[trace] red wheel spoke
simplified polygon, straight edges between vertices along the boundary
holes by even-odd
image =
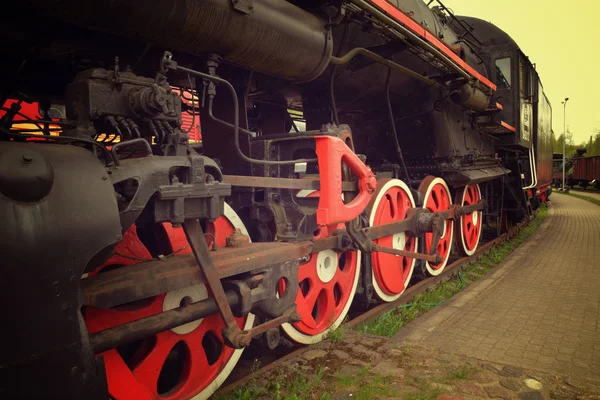
[[[308,278],[313,278],[314,276],[314,272],[316,268],[316,255],[312,254],[311,257],[310,261],[298,267],[298,281],[301,282]]]
[[[302,323],[305,324],[314,329],[317,325],[312,315],[312,313],[314,306],[313,302],[313,307],[309,307],[309,306],[303,297],[301,293],[299,293],[296,303],[296,312],[300,314],[302,318]]]
[[[152,350],[147,355],[133,370],[134,375],[138,381],[143,382],[151,387],[157,388],[157,386],[159,375],[170,352],[176,343],[176,341],[167,339],[165,335],[159,335],[156,336],[156,343]]]
[[[336,309],[333,287],[332,287],[325,290],[326,295],[325,298],[325,315],[330,316],[331,316],[335,315]],[[331,321],[328,325],[332,325],[335,321]]]
[[[388,204],[390,205],[391,211],[390,215],[393,220],[397,220],[399,218],[398,213],[399,215],[399,206],[397,201],[391,196],[387,196],[388,198]]]
[[[340,288],[342,291],[342,293],[346,293],[347,291],[351,290],[350,283],[346,276],[342,276],[345,275],[342,271],[338,271],[337,276],[333,279],[331,283],[333,284],[337,284]]]
[[[190,374],[191,377],[200,376],[209,368],[210,368],[206,353],[203,351],[191,351],[189,360]],[[193,334],[184,335],[184,341],[189,349],[203,349],[203,345],[202,341],[205,333],[210,331],[206,329],[204,332],[198,332],[194,331]],[[214,330],[210,330],[214,337],[218,339],[220,343],[224,346],[220,332],[215,332]],[[220,357],[223,357],[224,352],[222,350]]]
[[[109,387],[109,392],[112,397],[116,399],[129,399],[150,400],[156,397],[150,394],[142,384],[136,380],[128,366],[116,350],[111,350],[101,354],[104,358],[107,377],[107,381],[113,383]]]
[[[307,295],[304,299],[304,301],[309,309],[312,310],[318,298],[320,292],[322,288],[320,287],[311,287]]]
[[[233,357],[235,351],[223,344],[221,334],[225,322],[216,314],[205,318],[189,330],[177,333],[171,330],[165,331],[143,341],[126,344],[121,351],[112,350],[104,353],[109,392],[115,400],[137,399],[144,400],[154,400],[161,398],[168,400],[186,400],[199,396],[205,399],[215,391],[217,385],[211,385],[217,378],[220,383],[227,377],[237,359]],[[127,308],[103,309],[87,308],[85,314],[86,323],[90,332],[95,332],[162,312],[165,306],[170,308],[172,303],[179,304],[177,291],[127,305]],[[115,248],[123,256],[114,256],[90,275],[110,266],[128,266],[152,257],[138,237],[135,224],[125,232],[123,241]],[[164,254],[183,254],[191,252],[181,228],[173,228],[167,223],[152,229],[157,249]],[[225,203],[225,215],[206,225],[208,243],[215,241],[223,247],[227,238],[237,228],[246,231],[238,216]],[[249,329],[255,317],[249,316],[236,319],[241,329]]]

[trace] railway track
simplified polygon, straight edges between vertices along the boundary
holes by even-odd
[[[481,257],[498,245],[514,237],[522,228],[528,224],[530,220],[525,220],[500,236],[481,244],[473,255],[459,258],[448,265],[440,275],[427,277],[413,284],[396,300],[392,302],[379,304],[358,315],[342,325],[343,328],[352,329],[363,323],[373,321],[385,313],[402,305],[410,303],[416,296],[436,286],[440,283],[453,277],[467,264]],[[287,361],[298,357],[311,347],[307,345],[295,345],[287,348],[279,348],[267,354],[258,355],[256,351],[248,350],[234,371],[217,394],[226,394],[257,377],[271,371]],[[257,364],[261,366],[256,369]]]

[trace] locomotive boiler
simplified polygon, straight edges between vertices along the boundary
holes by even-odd
[[[551,108],[533,64],[507,34],[482,19],[456,16],[440,1],[404,0],[177,0],[169,2],[121,1],[25,0],[4,5],[1,18],[4,55],[0,68],[0,199],[2,272],[0,290],[7,330],[0,358],[0,388],[6,397],[29,397],[199,400],[210,396],[230,374],[245,347],[258,337],[279,338],[279,331],[298,344],[315,344],[343,322],[351,308],[398,300],[414,276],[440,275],[452,254],[474,255],[485,225],[501,230],[526,217],[549,195],[552,176]],[[201,121],[202,141],[190,141],[190,129]]]

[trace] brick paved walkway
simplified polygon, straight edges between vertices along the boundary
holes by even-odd
[[[513,252],[495,272],[471,286],[450,301],[402,329],[394,338],[399,346],[408,343],[430,346],[449,352],[488,361],[600,382],[600,207],[570,196],[553,195],[549,215],[540,228],[529,241]]]

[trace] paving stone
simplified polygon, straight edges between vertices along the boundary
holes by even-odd
[[[410,373],[410,375],[419,379],[436,381],[443,380],[446,374],[441,368],[417,368],[413,367],[411,368],[407,368]]]
[[[506,378],[508,379],[503,379],[499,381],[500,385],[510,390],[517,392],[521,390],[521,386],[517,380],[512,378]]]
[[[505,400],[511,400],[512,398],[512,394],[507,390],[497,385],[493,385],[491,386],[485,386],[484,389],[490,398],[499,398]]]
[[[439,389],[442,393],[443,392],[449,393],[453,391],[453,387],[450,385],[439,383],[434,382],[434,383],[431,384],[431,387],[435,389]]]
[[[352,352],[355,354],[367,357],[372,360],[377,361],[381,359],[382,358],[381,354],[375,351],[371,350],[364,346],[359,344],[357,344],[352,347]]]
[[[567,384],[584,392],[591,394],[600,394],[600,385],[595,385],[589,382],[583,381],[583,380],[571,377],[569,377],[565,380]]]
[[[496,377],[491,373],[487,371],[481,371],[474,373],[471,377],[472,380],[480,384],[488,384],[496,381]]]
[[[540,382],[546,385],[552,385],[556,383],[557,382],[557,378],[556,374],[551,374],[543,372],[537,371],[527,371],[527,376]]]
[[[452,355],[444,353],[440,353],[442,354],[437,354],[435,357],[436,360],[442,363],[449,363],[453,361],[454,359],[454,357]]]
[[[485,363],[480,365],[482,366],[482,367],[495,373],[499,373],[500,372],[502,368],[496,365],[492,364]]]
[[[352,399],[352,397],[354,393],[354,391],[349,389],[343,389],[339,391],[338,391],[331,396],[332,400],[343,400]]]
[[[539,392],[535,391],[533,392],[523,392],[518,394],[520,400],[545,400],[543,395]]]
[[[472,382],[467,381],[458,383],[455,387],[458,392],[466,394],[473,396],[482,397],[488,397],[485,391],[482,387]]]
[[[372,347],[377,346],[381,344],[382,339],[370,337],[363,337],[358,341],[362,344],[366,346]]]
[[[399,349],[395,349],[391,348],[393,349],[387,349],[384,351],[388,354],[392,356],[398,357],[399,356],[406,356],[407,354],[403,351]]]
[[[523,383],[529,388],[535,390],[541,390],[543,387],[542,383],[534,379],[528,378],[523,381]]]
[[[396,363],[392,361],[385,360],[379,363],[374,367],[371,370],[372,373],[378,375],[395,377],[400,378],[404,378],[406,371],[402,368],[398,367]]]
[[[350,358],[350,355],[347,353],[341,350],[333,350],[332,353],[334,355],[339,359],[342,360],[346,360]]]
[[[410,395],[419,392],[419,389],[413,386],[403,383],[399,384],[395,384],[390,387],[396,392],[396,394],[400,395],[400,398],[408,397]]]
[[[359,337],[358,336],[353,334],[349,335],[348,333],[345,333],[345,336],[343,340],[342,341],[343,343],[352,345],[352,344],[356,343],[359,339]]]
[[[327,351],[319,349],[315,349],[313,350],[309,350],[305,352],[301,355],[301,357],[308,361],[314,360],[314,359],[323,357],[327,355]]]
[[[348,360],[345,362],[351,365],[358,366],[362,368],[369,366],[370,366],[370,363],[362,360],[360,359],[352,358]]]
[[[524,374],[523,373],[523,369],[519,368],[520,367],[509,366],[507,365],[502,368],[498,373],[503,376],[508,377],[519,377]]]
[[[578,389],[572,387],[567,385],[560,385],[550,391],[550,398],[554,400],[572,400],[577,398],[581,393]]]
[[[345,376],[356,376],[362,368],[358,366],[345,364],[341,366],[341,367],[337,372],[337,374]]]

